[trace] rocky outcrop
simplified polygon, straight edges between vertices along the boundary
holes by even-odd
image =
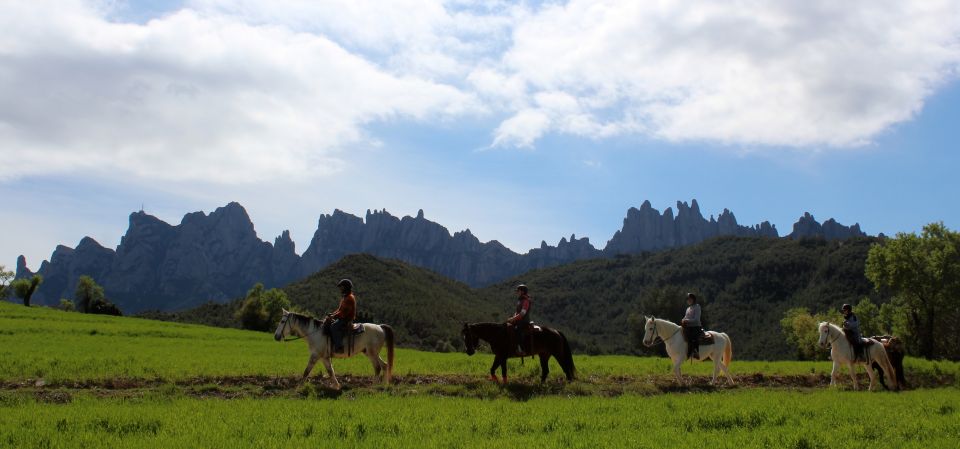
[[[239,296],[257,282],[272,286],[283,285],[297,278],[298,260],[287,231],[277,239],[277,246],[259,240],[245,210],[238,203],[231,203],[207,215],[201,212],[187,214],[178,226],[173,226],[141,211],[130,214],[128,230],[115,251],[104,247],[89,237],[83,239],[75,249],[58,245],[49,262],[44,261],[37,272],[45,277],[35,296],[38,303],[53,304],[61,298],[73,298],[80,275],[89,275],[103,286],[107,297],[127,313],[151,308],[166,309],[185,308],[211,300],[222,301]],[[17,277],[25,277],[28,271],[24,263],[23,275]]]
[[[858,223],[848,227],[838,223],[832,218],[827,220],[821,226],[809,212],[805,212],[803,216],[793,225],[793,231],[788,237],[792,239],[809,238],[823,238],[827,240],[831,240],[846,239],[854,237],[864,237],[868,234],[862,232]]]
[[[364,220],[336,209],[333,214],[321,216],[314,236],[300,261],[300,274],[306,276],[349,254],[362,253],[399,260],[428,269],[472,285],[485,285],[534,268],[555,265],[583,258],[596,257],[600,254],[586,239],[568,242],[564,238],[556,248],[544,244],[542,248],[523,255],[515,253],[496,241],[480,242],[469,229],[452,234],[444,227],[425,218],[421,209],[415,217],[398,218],[385,211],[367,211]]]
[[[739,225],[733,213],[725,208],[716,220],[712,215],[708,221],[702,215],[697,201],[693,199],[689,205],[685,202],[677,202],[678,215],[674,217],[672,209],[668,207],[662,214],[651,206],[650,201],[645,201],[639,209],[633,208],[629,209],[621,230],[617,231],[603,251],[608,255],[640,253],[696,244],[710,238],[723,235],[759,237],[779,237],[775,225],[765,222],[751,227]]]
[[[85,238],[74,248],[58,246],[49,260],[43,262],[37,272],[46,278],[34,296],[36,303],[54,304],[61,298],[72,298],[80,275],[88,275],[104,286],[107,297],[128,313],[147,309],[176,310],[209,301],[222,301],[241,296],[258,281],[269,287],[282,286],[313,273],[350,254],[362,253],[404,261],[474,286],[486,285],[532,270],[590,258],[647,252],[695,244],[716,236],[778,237],[777,229],[767,221],[753,226],[741,226],[732,212],[725,209],[715,218],[704,219],[697,201],[676,203],[677,216],[670,207],[661,214],[647,200],[638,208],[629,209],[622,225],[602,251],[594,247],[587,238],[561,238],[555,247],[544,243],[524,254],[515,253],[497,241],[481,242],[469,229],[451,234],[444,226],[426,219],[421,209],[415,217],[396,217],[384,210],[368,211],[363,219],[339,210],[319,217],[316,231],[302,256],[297,255],[295,245],[286,230],[271,243],[260,240],[244,208],[233,202],[207,215],[201,212],[187,214],[176,227],[141,211],[130,214],[128,230],[115,250],[105,248],[91,238]],[[864,235],[857,224],[848,228],[829,219],[821,225],[807,213],[794,226],[793,238],[817,236],[833,239]],[[22,256],[17,261],[17,279],[33,275]]]

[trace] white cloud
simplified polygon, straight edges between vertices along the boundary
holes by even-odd
[[[165,181],[204,180],[226,183],[311,177],[337,171],[349,161],[349,149],[379,143],[369,125],[386,121],[472,121],[475,113],[500,122],[491,131],[492,146],[531,148],[547,133],[560,133],[597,139],[637,134],[669,141],[703,141],[737,146],[845,147],[865,144],[890,127],[911,119],[940,85],[957,78],[960,61],[960,3],[951,0],[830,2],[682,1],[628,2],[575,0],[542,6],[469,0],[329,1],[190,0],[184,8],[140,24],[123,23],[111,14],[110,1],[3,1],[0,28],[0,152],[7,165],[0,178],[92,170]]]
[[[578,109],[569,104],[539,104],[542,114],[550,117],[554,131],[599,138],[614,134],[643,133],[671,141],[700,140],[733,144],[788,146],[855,146],[870,140],[890,126],[911,119],[936,88],[957,76],[960,52],[960,3],[951,0],[915,2],[886,1],[740,2],[627,2],[572,0],[564,4],[549,6],[515,26],[512,47],[503,55],[499,77],[524,83],[531,99],[560,92],[577,98]],[[531,146],[531,130],[500,126],[495,140]],[[504,134],[516,129],[517,135]]]
[[[480,108],[472,95],[449,85],[402,74],[392,74],[321,35],[293,31],[285,27],[243,22],[232,17],[185,10],[140,25],[112,23],[99,10],[77,2],[25,2],[6,5],[0,23],[0,136],[0,152],[7,164],[4,177],[95,169],[163,180],[209,180],[230,183],[285,177],[303,177],[335,171],[342,163],[342,149],[365,140],[364,124],[398,118],[416,120],[458,116]]]

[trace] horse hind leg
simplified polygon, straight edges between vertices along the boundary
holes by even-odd
[[[550,356],[547,354],[540,354],[541,374],[541,383],[544,383],[549,373],[549,360]]]
[[[365,348],[364,351],[367,355],[368,359],[370,360],[374,370],[374,375],[378,382],[382,381],[382,373],[385,363],[380,359],[379,355]]]

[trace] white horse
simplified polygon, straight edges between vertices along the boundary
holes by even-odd
[[[333,353],[330,338],[322,332],[322,321],[311,317],[283,310],[283,314],[275,334],[275,340],[280,341],[292,334],[307,341],[310,352],[310,357],[300,382],[306,380],[317,361],[322,360],[325,367],[334,384],[334,388],[340,390],[340,384],[336,378],[330,358],[347,358],[360,353],[365,353],[372,363],[377,380],[383,380],[382,371],[386,370],[385,380],[388,385],[391,381],[394,362],[394,331],[389,325],[366,323],[362,324],[364,331],[352,338],[344,336],[345,349],[344,353]],[[378,354],[385,343],[387,347],[387,356],[388,362],[384,362]]]
[[[856,365],[865,365],[865,369],[869,376],[870,382],[869,390],[874,390],[877,382],[877,376],[870,367],[872,362],[877,362],[885,373],[895,373],[883,345],[875,340],[871,345],[865,348],[868,361],[855,360],[853,347],[844,334],[842,328],[827,322],[822,322],[818,324],[819,338],[819,345],[824,348],[831,345],[830,355],[833,362],[830,386],[836,385],[840,374],[840,366],[843,364],[847,365],[855,390],[859,388],[856,376]],[[894,390],[898,388],[896,375],[890,375]]]
[[[687,357],[687,343],[682,334],[680,326],[669,321],[645,316],[646,320],[643,344],[648,347],[653,346],[658,338],[664,342],[668,355],[673,360],[673,369],[677,382],[681,382],[680,366]],[[732,341],[726,333],[707,331],[714,337],[714,344],[700,345],[698,360],[712,359],[714,363],[713,377],[710,384],[716,383],[718,371],[722,370],[731,385],[735,382],[730,374],[728,368],[732,358]]]

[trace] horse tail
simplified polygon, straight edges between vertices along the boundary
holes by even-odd
[[[900,389],[896,370],[895,370],[884,346],[880,342],[874,343],[874,352],[879,354],[880,363],[882,370],[890,374],[887,376],[890,378],[895,391]]]
[[[725,338],[726,342],[724,350],[723,362],[725,367],[728,368],[732,360],[733,353],[732,352],[732,341],[726,333],[721,333]]]
[[[563,354],[559,360],[569,380],[573,380],[575,376],[576,371],[572,354],[568,340],[562,332],[558,331],[557,332],[561,338]]]
[[[394,344],[395,342],[394,331],[391,326],[385,324],[381,324],[381,328],[383,329],[385,337],[385,342],[387,346],[387,372],[385,377],[387,384],[391,383],[394,363]]]

